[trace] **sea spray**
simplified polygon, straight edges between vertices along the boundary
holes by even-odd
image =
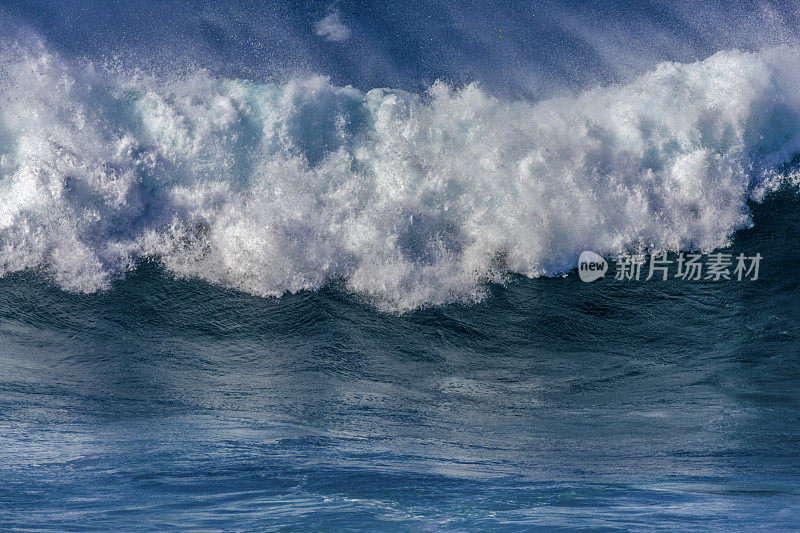
[[[424,95],[386,89],[363,92],[314,77],[273,85],[217,78],[204,73],[167,79],[65,61],[41,46],[17,45],[0,52],[0,275],[39,268],[67,291],[100,291],[144,258],[156,259],[176,275],[196,277],[263,296],[316,289],[336,279],[379,305],[397,310],[482,298],[487,281],[502,281],[508,273],[537,276],[558,274],[573,267],[578,253],[587,248],[606,255],[635,250],[713,249],[727,244],[733,232],[750,224],[747,201],[775,181],[775,171],[800,152],[800,49],[783,48],[757,53],[723,52],[693,64],[666,63],[627,84],[595,89],[575,97],[526,102],[496,99],[474,84],[457,89],[437,82]]]

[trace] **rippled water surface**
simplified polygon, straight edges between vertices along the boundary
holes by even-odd
[[[25,530],[281,529],[328,530],[517,530],[585,527],[630,529],[647,528],[792,529],[800,518],[798,491],[798,392],[797,229],[798,200],[789,192],[756,208],[756,226],[737,235],[733,252],[759,250],[765,257],[760,280],[751,282],[619,281],[580,282],[574,273],[565,278],[514,279],[505,286],[493,286],[485,303],[434,308],[399,315],[381,312],[335,287],[268,300],[194,281],[175,280],[154,264],[144,264],[110,291],[88,295],[68,294],[35,275],[12,275],[1,280],[0,439],[0,524]]]

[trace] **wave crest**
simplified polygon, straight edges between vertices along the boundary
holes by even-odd
[[[104,289],[142,258],[156,258],[176,275],[197,277],[264,296],[317,288],[333,280],[344,280],[350,289],[392,310],[480,299],[487,281],[500,281],[510,272],[531,276],[554,275],[571,268],[582,249],[610,255],[632,250],[713,249],[727,244],[733,232],[749,224],[748,198],[761,196],[779,168],[800,152],[800,50],[788,47],[757,53],[723,52],[693,64],[667,63],[625,85],[594,89],[579,96],[528,103],[494,99],[474,84],[457,90],[439,82],[422,95],[380,88],[367,92],[332,86],[322,77],[267,85],[200,74],[167,80],[66,62],[40,47],[18,45],[0,55],[0,275],[25,269],[42,269],[65,289],[89,292]]]

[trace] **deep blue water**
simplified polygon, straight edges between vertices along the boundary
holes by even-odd
[[[800,522],[800,179],[800,51],[796,37],[798,6],[787,2],[410,2],[221,3],[171,0],[122,2],[6,0],[0,4],[0,529],[24,531],[507,531],[798,530]],[[764,256],[757,281],[580,281],[574,264],[584,251],[713,250]]]
[[[792,191],[757,208],[755,228],[738,233],[733,250],[758,250],[766,257],[759,281],[747,282],[646,281],[581,283],[574,273],[565,278],[518,279],[494,288],[485,304],[447,306],[399,315],[380,313],[335,287],[267,300],[197,282],[173,280],[154,264],[143,265],[107,293],[71,295],[30,274],[11,275],[0,281],[2,357],[1,522],[4,528],[55,530],[417,530],[644,529],[794,529],[800,519],[800,399],[798,285],[800,202]]]

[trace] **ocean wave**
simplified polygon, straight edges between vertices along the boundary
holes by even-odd
[[[472,85],[456,88],[437,82],[423,95],[382,88],[364,92],[316,77],[271,84],[217,78],[202,72],[169,79],[61,59],[43,45],[8,45],[0,56],[0,274],[39,269],[68,291],[101,291],[143,259],[155,259],[177,276],[196,277],[265,297],[318,288],[334,280],[381,306],[396,310],[482,298],[487,282],[503,281],[510,272],[530,276],[556,275],[571,268],[584,248],[608,255],[634,250],[712,249],[726,245],[734,232],[750,224],[748,199],[760,199],[800,149],[800,49],[785,47],[754,53],[726,51],[692,64],[665,63],[626,84],[595,89],[576,96],[529,102],[500,100]]]

